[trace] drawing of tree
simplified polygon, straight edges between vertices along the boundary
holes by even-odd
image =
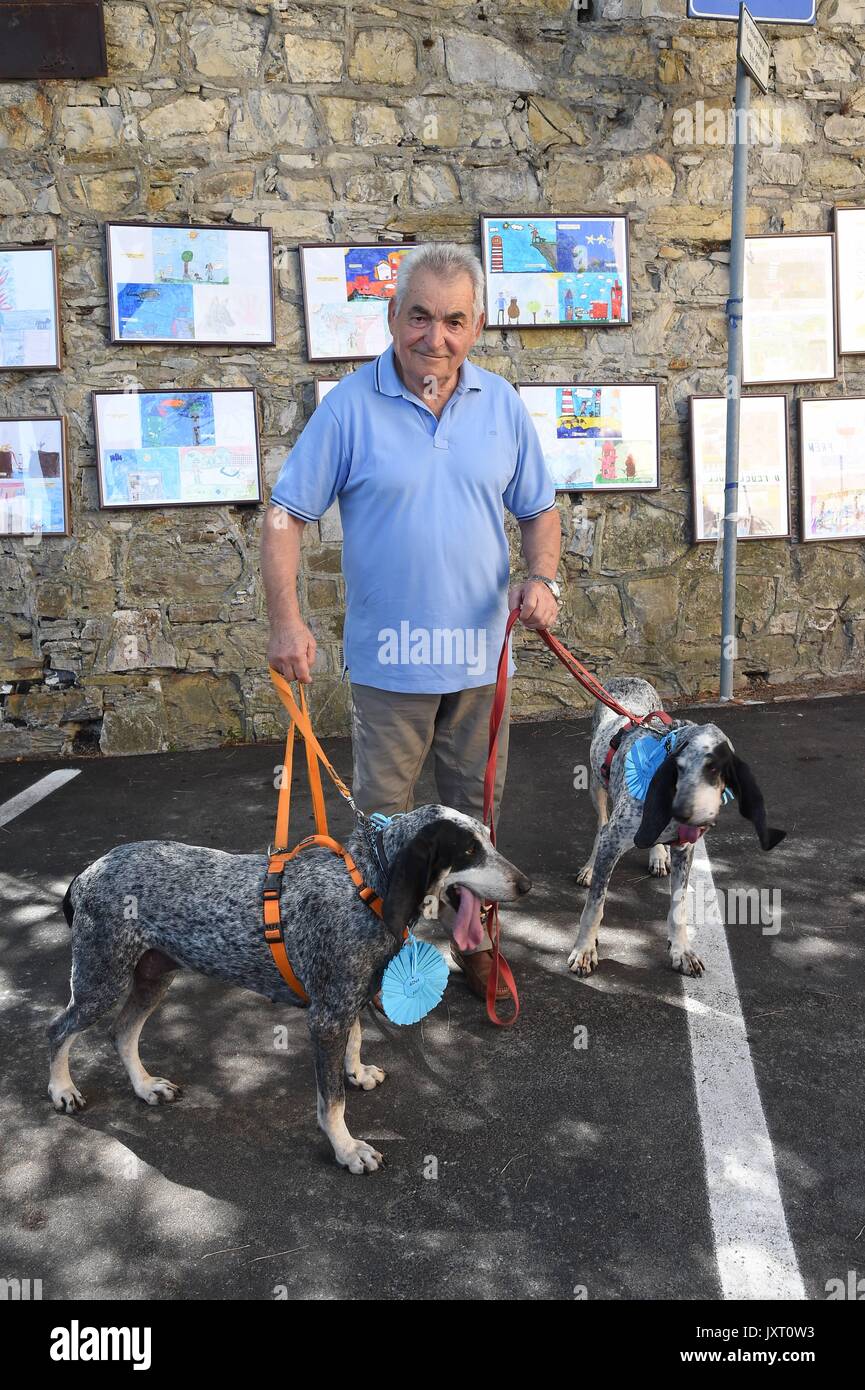
[[[189,278],[189,264],[193,258],[193,252],[190,250],[184,250],[181,254],[181,259],[184,264],[183,278],[188,279]]]
[[[193,441],[194,445],[200,445],[200,418],[202,411],[202,405],[200,399],[194,398],[189,405],[189,414],[192,420],[193,436]]]
[[[537,324],[537,314],[540,310],[542,306],[540,301],[534,299],[527,302],[527,309],[532,315],[534,324]]]
[[[7,283],[9,279],[10,268],[8,264],[0,269],[0,310],[12,309],[12,301],[4,287]]]

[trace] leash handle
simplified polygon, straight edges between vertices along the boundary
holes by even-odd
[[[287,848],[289,837],[290,809],[295,731],[299,727],[304,738],[308,776],[312,799],[316,834],[327,836],[328,832],[327,818],[317,748],[317,741],[312,731],[305,694],[301,686],[299,706],[295,705],[296,714],[290,709],[291,718],[286,739],[282,776],[279,789],[274,844],[279,849]],[[293,695],[288,690],[293,703]]]
[[[500,949],[500,925],[498,917],[498,905],[494,903],[487,918],[493,949],[493,959],[487,985],[486,1009],[490,1022],[499,1027],[511,1027],[516,1021],[521,1011],[516,983],[512,972]],[[519,615],[519,607],[510,612],[498,664],[495,692],[490,715],[488,757],[484,781],[484,802],[483,815],[484,823],[489,827],[491,842],[496,844],[494,817],[494,794],[497,763],[498,740],[507,696],[508,661],[509,639]],[[513,1003],[513,1013],[507,1018],[499,1018],[496,998],[500,979],[504,982]]]
[[[284,761],[285,770],[279,792],[276,829],[276,845],[280,848],[287,847],[291,788],[291,770],[295,729],[299,730],[304,740],[316,831],[320,835],[328,835],[328,827],[321,775],[322,764],[338,791],[357,814],[357,808],[350,791],[332,766],[313,731],[303,686],[299,684],[299,702],[295,699],[291,686],[273,667],[269,667],[270,676],[276,690],[290,717]]]
[[[488,758],[484,781],[483,820],[489,827],[493,844],[495,844],[494,813],[494,797],[498,741],[507,695],[507,672],[509,640],[514,626],[519,616],[519,609],[514,609],[509,614],[503,643],[498,662],[496,683],[489,724]]]
[[[277,813],[273,845],[279,848],[287,847],[288,843],[293,757],[296,724],[292,721],[288,729],[283,760],[282,773],[278,798]]]

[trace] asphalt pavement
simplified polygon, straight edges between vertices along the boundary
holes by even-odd
[[[531,895],[502,914],[506,951],[521,987],[522,1015],[513,1029],[494,1029],[456,972],[441,1004],[422,1024],[389,1037],[365,1020],[363,1055],[389,1073],[377,1091],[347,1095],[347,1125],[386,1153],[387,1169],[361,1179],[338,1168],[316,1124],[311,1055],[303,1013],[193,975],[180,975],[141,1038],[145,1066],[185,1088],[178,1103],[150,1109],[134,1096],[102,1022],[76,1041],[70,1067],[88,1107],[77,1117],[56,1116],[47,1097],[47,1025],[68,1001],[69,935],[59,904],[73,875],[122,840],[177,839],[240,853],[264,852],[272,834],[278,744],[119,759],[0,764],[0,808],[54,771],[78,774],[0,826],[0,1111],[3,1117],[0,1246],[5,1277],[41,1279],[44,1299],[723,1299],[751,1281],[751,1297],[826,1299],[828,1281],[865,1273],[865,1202],[862,1190],[865,778],[861,734],[865,695],[839,697],[677,712],[721,725],[758,776],[773,823],[789,834],[769,855],[733,805],[706,839],[705,875],[726,905],[730,888],[762,891],[762,918],[696,937],[708,971],[702,980],[684,981],[666,963],[667,881],[649,877],[643,852],[622,859],[608,895],[597,974],[581,981],[565,968],[585,894],[573,878],[592,846],[593,816],[589,793],[573,786],[588,758],[589,719],[515,725],[499,839],[500,849],[534,880]],[[312,828],[309,803],[297,781],[294,832]],[[324,742],[337,769],[351,772],[347,739]],[[330,798],[333,832],[347,835],[351,816]],[[426,779],[417,802],[437,799]]]

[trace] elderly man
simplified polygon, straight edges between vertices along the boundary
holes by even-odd
[[[317,645],[299,610],[296,586],[303,526],[318,519],[338,498],[342,523],[346,608],[344,659],[352,696],[353,792],[361,809],[393,814],[412,808],[415,782],[431,749],[440,802],[481,818],[489,716],[508,611],[519,605],[521,621],[530,628],[549,627],[557,617],[560,528],[553,487],[533,425],[519,396],[504,379],[466,360],[484,324],[482,267],[470,250],[454,245],[430,245],[411,251],[403,260],[387,318],[394,343],[378,358],[343,378],[320,404],[288,457],[273,490],[262,536],[262,568],[271,626],[268,661],[287,678],[309,683]],[[474,993],[484,999],[492,956],[486,932],[475,952],[452,952]],[[505,506],[518,518],[528,578],[508,590],[509,555],[503,515]],[[501,796],[506,771],[508,712],[506,707],[499,750],[496,802]]]

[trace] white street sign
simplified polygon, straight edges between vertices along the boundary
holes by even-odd
[[[751,76],[765,94],[768,90],[770,69],[771,47],[747,9],[743,4],[740,14],[737,55]]]

